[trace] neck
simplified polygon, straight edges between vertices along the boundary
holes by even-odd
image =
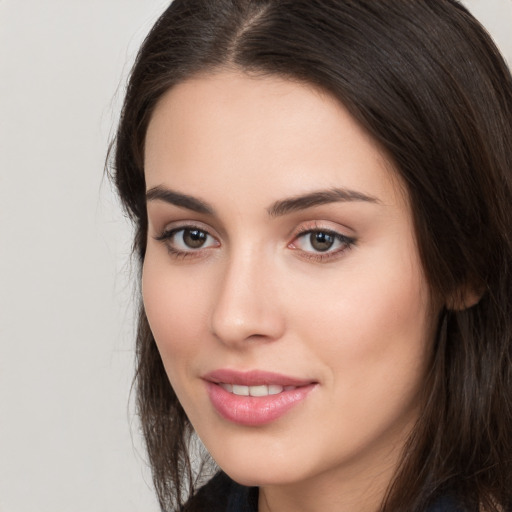
[[[259,512],[378,512],[384,499],[389,486],[393,478],[401,456],[403,444],[397,447],[384,449],[376,458],[374,451],[371,457],[364,457],[357,460],[348,462],[335,470],[296,482],[285,484],[262,486],[259,491]]]
[[[323,482],[316,486],[303,487],[299,489],[295,486],[267,488],[260,488],[259,501],[259,512],[377,512],[384,496],[387,486],[376,480],[367,479],[367,481],[354,483],[349,480],[343,482],[329,483]]]

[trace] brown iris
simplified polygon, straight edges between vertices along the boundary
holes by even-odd
[[[316,232],[310,234],[310,241],[311,245],[316,251],[323,252],[327,251],[331,248],[335,241],[335,237],[329,233],[323,232]]]
[[[196,229],[183,229],[183,241],[186,246],[193,249],[197,249],[203,246],[207,239],[207,233],[203,231]]]

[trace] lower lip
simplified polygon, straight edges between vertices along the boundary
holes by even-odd
[[[296,405],[303,401],[316,384],[311,384],[299,387],[292,390],[284,391],[278,394],[261,397],[241,396],[228,392],[219,385],[215,383],[206,381],[209,397],[214,407],[223,418],[239,425],[252,426],[258,426],[267,424],[278,419],[286,413]]]

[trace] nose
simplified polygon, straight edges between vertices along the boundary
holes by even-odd
[[[278,280],[273,279],[272,263],[264,261],[262,257],[250,252],[232,257],[225,265],[224,270],[219,277],[218,292],[215,297],[211,315],[211,330],[215,337],[225,344],[234,347],[241,348],[247,346],[248,341],[268,342],[279,339],[283,335],[285,328],[285,314],[278,302]]]

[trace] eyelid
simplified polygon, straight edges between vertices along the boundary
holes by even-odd
[[[157,241],[167,240],[168,239],[181,231],[190,230],[200,231],[206,233],[208,237],[210,237],[216,240],[218,239],[207,230],[201,227],[193,225],[184,225],[176,227],[164,229],[161,234],[154,237]]]
[[[348,235],[341,232],[339,228],[330,227],[319,221],[313,221],[315,222],[303,224],[294,232],[292,240],[286,247],[296,251],[302,258],[322,262],[326,262],[333,259],[337,259],[342,256],[345,252],[351,249],[357,242],[356,236]],[[328,249],[325,251],[308,251],[300,248],[295,245],[297,240],[313,233],[324,233],[330,235],[343,244],[343,247],[333,250]]]
[[[185,219],[172,221],[164,223],[163,222],[159,223],[155,225],[155,231],[160,234],[167,233],[173,230],[180,229],[197,229],[202,230],[210,234],[216,238],[220,238],[219,237],[216,230],[210,225],[198,220],[190,218],[191,219],[183,218]],[[160,224],[161,227],[157,226]]]
[[[205,254],[203,252],[215,248],[220,247],[221,244],[217,235],[212,233],[214,230],[209,227],[204,225],[200,222],[192,221],[181,221],[168,224],[161,230],[159,235],[154,236],[155,240],[163,243],[166,247],[170,255],[176,258],[184,259],[187,258],[200,257]],[[196,230],[205,233],[209,238],[214,240],[216,243],[205,246],[202,246],[195,249],[191,247],[187,249],[181,249],[173,245],[172,242],[173,237],[178,233],[186,230]]]
[[[288,248],[298,252],[296,253],[304,259],[323,262],[341,257],[341,255],[353,247],[357,242],[356,237],[342,233],[346,228],[342,230],[338,227],[329,226],[328,222],[315,221],[301,224],[293,233],[291,241],[287,245]],[[173,257],[178,258],[203,257],[209,249],[221,247],[220,237],[216,234],[215,230],[199,221],[175,221],[167,224],[154,239],[161,242],[166,246],[168,251]],[[329,247],[325,251],[319,250],[306,250],[297,245],[297,240],[313,233],[323,233],[332,236],[335,240],[333,244],[343,245],[333,250]],[[209,245],[197,247],[179,248],[173,238],[178,233],[184,230],[197,230],[205,233],[210,240]],[[210,243],[212,239],[215,243]]]

